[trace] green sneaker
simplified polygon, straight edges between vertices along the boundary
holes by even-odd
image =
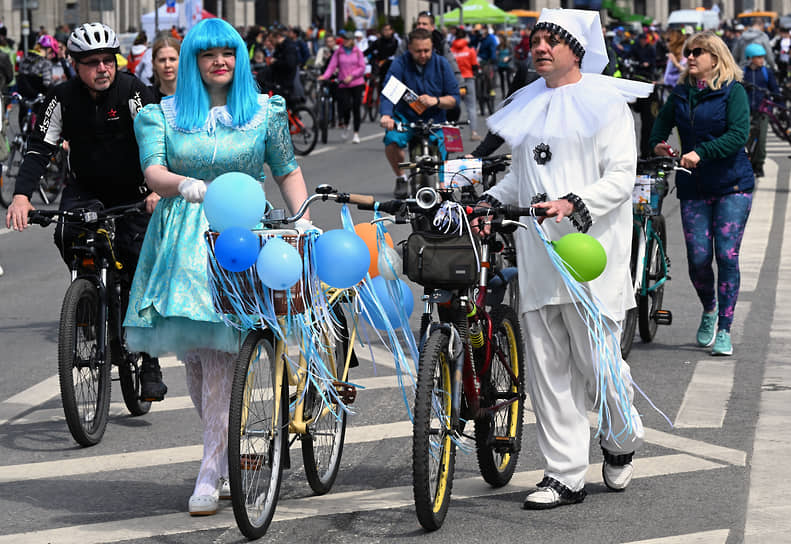
[[[732,355],[733,351],[730,334],[728,331],[720,330],[717,333],[712,349],[711,354],[717,356],[727,356]]]
[[[712,346],[715,341],[716,323],[718,319],[718,313],[716,309],[710,313],[704,312],[702,315],[700,324],[697,333],[697,342],[699,346],[706,347]]]

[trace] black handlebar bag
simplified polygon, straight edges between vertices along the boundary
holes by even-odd
[[[409,279],[427,288],[452,290],[470,287],[477,282],[480,266],[477,256],[479,249],[477,241],[473,242],[468,235],[461,236],[427,232],[413,232],[408,238],[403,248],[403,270]]]

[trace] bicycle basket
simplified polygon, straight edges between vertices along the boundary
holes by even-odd
[[[224,314],[243,314],[247,316],[259,315],[262,302],[271,300],[275,315],[281,316],[305,312],[305,301],[303,294],[303,280],[301,279],[288,290],[281,291],[268,289],[258,277],[256,265],[242,272],[232,272],[225,269],[217,263],[214,253],[214,245],[219,233],[212,231],[205,232],[209,254],[208,263],[208,272],[210,287],[216,312]],[[305,235],[281,235],[284,241],[293,246],[304,256]],[[267,230],[253,231],[258,235],[261,248],[267,238],[280,235]]]
[[[467,235],[462,236],[425,232],[414,232],[408,237],[403,249],[403,268],[409,279],[427,288],[444,289],[460,289],[474,285],[478,279],[479,263],[476,256],[478,248]]]
[[[635,214],[642,215],[659,215],[661,212],[661,202],[666,193],[666,182],[664,178],[653,175],[637,175],[632,195],[633,210]]]

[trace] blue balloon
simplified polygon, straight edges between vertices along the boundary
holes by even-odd
[[[204,212],[212,231],[223,232],[230,227],[239,227],[247,229],[252,229],[258,224],[266,211],[266,197],[261,184],[252,177],[246,174],[238,172],[231,172],[218,176],[209,185],[204,198]]]
[[[384,310],[384,312],[393,328],[397,329],[403,326],[408,326],[408,321],[403,321],[401,315],[399,307],[403,309],[407,320],[414,309],[414,298],[411,290],[407,283],[400,279],[396,280],[387,280],[381,276],[376,276],[371,281],[372,288]],[[363,313],[364,319],[376,328],[381,330],[386,329],[386,323],[380,312],[375,306],[367,293],[362,293],[362,301],[369,313]],[[397,303],[390,295],[387,288],[387,281],[397,281],[401,291],[401,300]],[[399,288],[394,285],[396,294]]]
[[[217,238],[215,242],[214,249],[215,258],[220,266],[232,272],[240,272],[248,269],[255,263],[258,256],[260,245],[259,240],[257,235],[247,229],[237,227],[233,227],[223,231]]]
[[[286,242],[281,238],[275,237],[267,240],[257,257],[256,266],[258,275],[264,285],[274,290],[283,290],[291,288],[302,276],[303,265],[302,258],[296,248]]]
[[[353,286],[363,279],[367,273],[370,266],[370,253],[363,239],[355,233],[344,229],[337,229],[325,232],[315,241],[315,251],[316,273],[321,280],[330,286],[343,289]]]

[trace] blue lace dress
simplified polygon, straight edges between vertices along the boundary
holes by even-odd
[[[150,220],[134,278],[125,322],[127,341],[131,350],[146,352],[153,356],[176,354],[180,359],[187,352],[201,347],[232,353],[239,351],[240,333],[223,324],[213,308],[207,274],[207,250],[203,235],[208,227],[202,204],[187,203],[180,195],[161,199]],[[199,130],[187,131],[176,128],[172,97],[145,107],[135,118],[135,129],[143,171],[150,165],[163,165],[173,173],[209,181],[224,173],[233,171],[244,172],[263,182],[265,178],[264,163],[268,164],[274,176],[283,176],[297,168],[289,133],[285,103],[282,98],[259,95],[260,111],[243,127],[231,128],[231,119],[225,107],[212,108],[206,125]]]

